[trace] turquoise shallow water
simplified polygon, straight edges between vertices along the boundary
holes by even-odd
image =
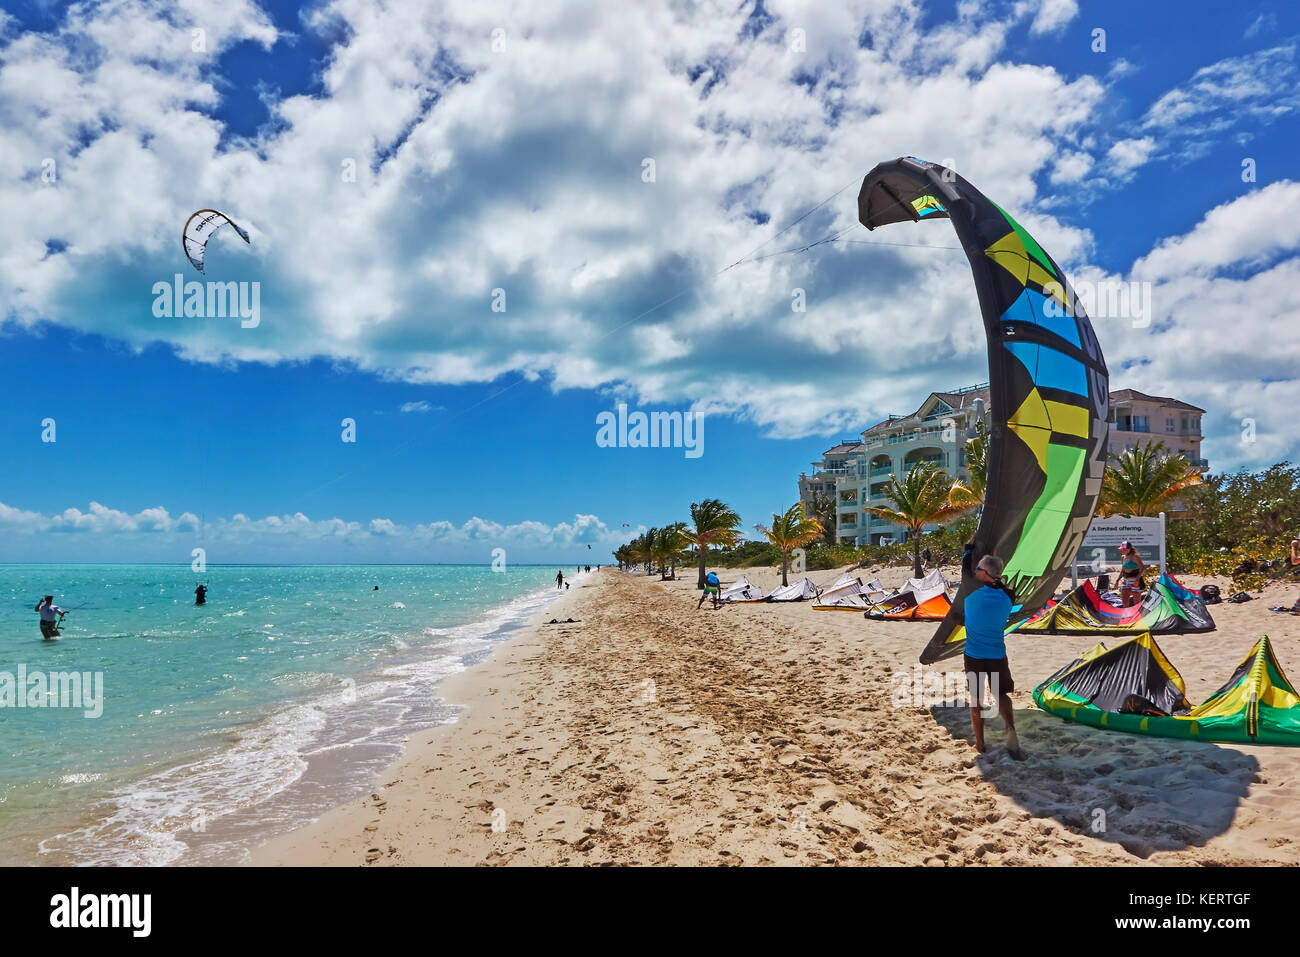
[[[513,566],[500,573],[483,566],[210,566],[204,575],[172,565],[0,566],[0,752],[0,863],[228,863],[240,860],[249,846],[364,791],[377,771],[396,757],[407,734],[455,718],[434,692],[440,679],[465,668],[556,595],[553,567]],[[21,671],[27,674],[25,705],[42,699],[32,676],[76,672],[102,676],[102,714],[86,699],[76,707],[21,707],[3,697],[5,676],[15,683]],[[33,605],[47,592],[69,613],[59,642],[42,642]],[[193,606],[193,587],[208,584],[208,604]]]

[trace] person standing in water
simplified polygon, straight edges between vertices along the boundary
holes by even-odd
[[[59,627],[62,617],[67,613],[53,604],[53,595],[46,595],[33,609],[40,614],[40,630],[43,638],[49,640],[60,636]]]
[[[991,554],[980,559],[975,568],[975,576],[981,586],[967,596],[964,603],[966,638],[964,664],[970,688],[970,707],[976,752],[985,754],[984,721],[984,685],[987,680],[992,695],[997,697],[998,710],[1006,726],[1008,754],[1015,760],[1023,760],[1014,723],[1010,694],[1015,688],[1009,668],[1004,634],[1013,603],[1000,579],[1005,564],[1001,559]]]
[[[556,580],[557,586],[557,591],[563,587],[563,575],[562,571],[557,572]]]
[[[195,590],[195,606],[204,605],[206,602],[206,593],[207,589],[206,585],[198,585]]]

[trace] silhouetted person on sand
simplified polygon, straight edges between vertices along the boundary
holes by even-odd
[[[991,695],[997,696],[998,710],[1006,726],[1008,754],[1015,760],[1023,760],[1015,728],[1010,694],[1014,689],[1014,682],[1009,669],[1004,634],[1013,603],[1000,578],[1004,567],[1003,561],[991,553],[980,559],[975,568],[976,578],[982,585],[966,597],[964,604],[966,638],[964,663],[970,690],[970,708],[976,751],[985,754],[983,705],[985,700],[984,687],[987,680]]]
[[[59,628],[62,618],[66,613],[57,606],[53,605],[53,595],[46,595],[33,609],[40,614],[40,628],[43,638],[49,640],[60,636]]]
[[[198,585],[195,590],[195,606],[206,604],[206,593],[207,589],[206,585]]]

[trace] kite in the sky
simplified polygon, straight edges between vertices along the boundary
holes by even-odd
[[[186,255],[191,263],[200,273],[204,273],[204,262],[207,243],[215,231],[225,225],[229,225],[246,243],[250,242],[249,234],[224,214],[213,209],[202,209],[193,213],[186,222],[183,231],[183,247]]]
[[[1098,502],[1107,456],[1109,397],[1107,369],[1090,321],[1058,265],[1014,219],[951,169],[909,157],[879,164],[865,178],[858,197],[859,219],[869,229],[906,221],[950,219],[970,262],[988,342],[990,397],[990,433],[986,492],[971,559],[952,607],[920,657],[926,665],[961,652],[964,646],[964,600],[979,584],[972,573],[981,557],[992,552],[1005,561],[1003,581],[1015,595],[1010,622],[1014,626],[1045,606],[1080,547]]]

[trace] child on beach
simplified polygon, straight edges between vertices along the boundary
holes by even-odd
[[[975,576],[982,586],[969,594],[964,604],[966,639],[964,663],[970,689],[970,705],[976,752],[986,752],[983,717],[984,685],[987,679],[991,693],[997,696],[999,712],[1006,726],[1008,754],[1015,760],[1023,760],[1014,724],[1010,692],[1014,690],[1014,682],[1009,669],[1004,634],[1013,602],[1000,580],[1004,565],[1001,559],[991,554],[980,559],[975,569]]]

